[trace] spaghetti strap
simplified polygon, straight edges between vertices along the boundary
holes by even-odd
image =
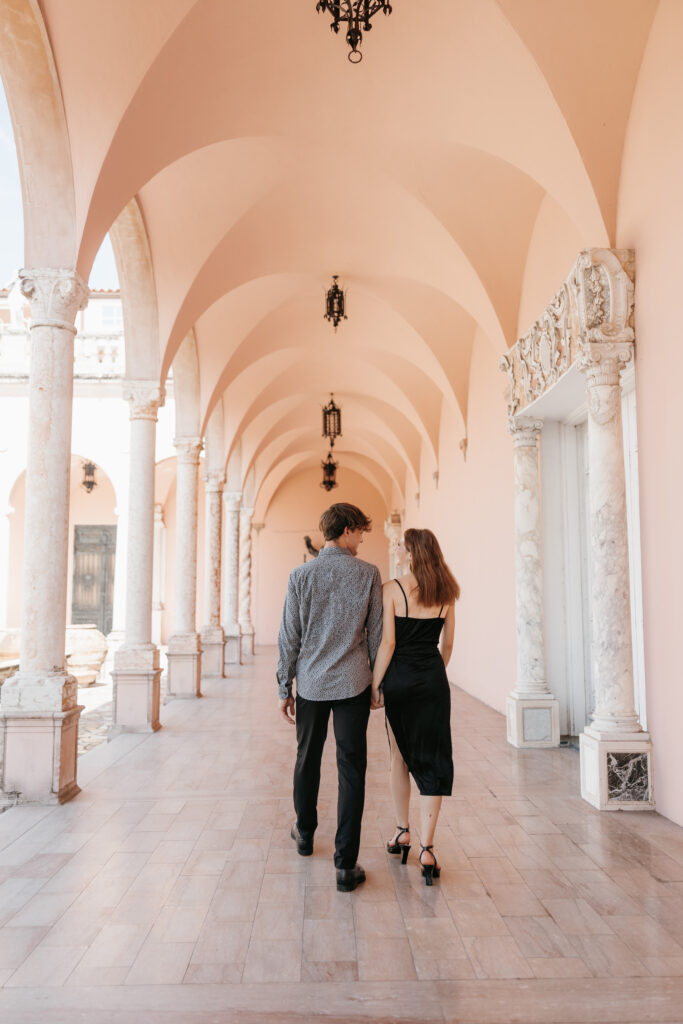
[[[408,604],[407,597],[405,593],[404,589],[398,579],[395,580],[399,586],[404,597],[405,604],[406,608],[406,619],[408,616]]]
[[[438,617],[441,618],[443,613],[444,605],[442,605],[440,610],[439,615]]]

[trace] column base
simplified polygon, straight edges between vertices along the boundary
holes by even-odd
[[[580,761],[581,797],[599,810],[653,810],[655,806],[654,799],[652,769],[652,744],[647,733],[637,733],[629,737],[620,736],[610,739],[603,734],[593,735],[588,727],[580,736]]]
[[[168,675],[168,697],[185,699],[201,697],[200,680],[202,660],[202,654],[199,642],[199,638],[196,633],[174,634],[169,639],[167,653]]]
[[[513,693],[507,698],[507,741],[516,748],[545,748],[558,747],[560,742],[559,711],[559,701],[551,695],[546,696],[529,694],[524,696]]]
[[[241,652],[242,658],[254,655],[254,631],[252,627],[251,629],[244,629],[241,633]]]
[[[201,632],[200,636],[202,656],[201,661],[201,674],[203,678],[222,678],[224,674],[224,655],[225,640],[223,631],[221,627],[211,627],[207,626]]]
[[[241,637],[239,634],[225,635],[225,654],[224,663],[226,666],[230,664],[242,664]]]
[[[116,651],[114,669],[111,673],[114,685],[113,723],[109,731],[109,738],[113,738],[123,732],[153,732],[161,727],[159,719],[160,699],[160,679],[161,673],[159,651],[154,644],[137,647],[121,647]]]
[[[76,678],[65,674],[45,676],[18,673],[3,685],[3,700],[0,706],[0,790],[9,801],[19,803],[58,804],[68,801],[80,791],[77,780],[78,724],[82,707],[75,702]],[[60,710],[53,710],[56,703]]]

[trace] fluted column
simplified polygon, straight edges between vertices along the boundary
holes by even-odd
[[[76,272],[62,269],[20,270],[20,290],[31,306],[31,358],[29,384],[29,437],[27,466],[21,647],[19,672],[4,683],[0,708],[0,749],[3,753],[1,789],[23,801],[64,802],[80,791],[76,779],[78,724],[81,708],[77,703],[77,681],[65,671],[66,588],[68,549],[69,493],[75,315],[87,305],[88,287]]]
[[[242,493],[238,491],[224,491],[224,583],[223,622],[225,637],[225,664],[238,664],[241,660],[240,628],[238,611],[239,607],[239,522]]]
[[[642,809],[653,805],[650,737],[642,729],[635,709],[631,628],[628,538],[626,512],[626,490],[621,409],[620,371],[632,358],[633,346],[631,342],[613,343],[586,344],[581,362],[586,382],[588,405],[589,515],[592,609],[592,638],[591,653],[595,706],[591,721],[580,738],[582,769],[582,795],[597,807],[606,808],[615,806]]]
[[[254,654],[254,628],[251,617],[252,581],[252,524],[255,508],[242,506],[240,510],[239,537],[239,622],[242,639],[242,654],[249,653]]]
[[[543,595],[543,571],[540,502],[539,455],[538,444],[543,421],[517,416],[510,419],[508,428],[513,440],[514,466],[515,570],[517,651],[517,675],[515,687],[507,700],[507,722],[508,742],[517,747],[546,747],[559,745],[559,703],[549,690],[546,677]]]
[[[151,637],[152,615],[154,516],[155,448],[157,413],[164,400],[164,393],[156,382],[150,380],[124,381],[123,396],[129,403],[130,437],[125,627],[124,641],[115,654],[112,676],[114,683],[114,707],[111,734],[115,735],[122,731],[145,732],[159,729],[160,681],[159,652]]]
[[[200,438],[183,438],[174,440],[177,457],[175,591],[174,618],[174,631],[168,642],[168,694],[178,697],[200,697],[201,651],[196,626],[198,480],[199,454],[202,446]]]
[[[201,631],[202,661],[202,674],[206,677],[222,677],[224,673],[224,633],[221,624],[221,552],[222,530],[222,498],[225,481],[223,472],[207,472],[204,477],[205,485],[205,615],[206,623]]]
[[[384,524],[384,532],[388,540],[389,548],[389,574],[391,579],[395,578],[399,575],[396,555],[397,547],[401,540],[403,531],[402,529],[401,514],[394,510]]]

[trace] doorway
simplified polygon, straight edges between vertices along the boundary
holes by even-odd
[[[112,630],[113,612],[115,557],[116,545],[116,525],[74,525],[74,542],[72,604],[71,620],[74,625],[93,624],[106,636]]]

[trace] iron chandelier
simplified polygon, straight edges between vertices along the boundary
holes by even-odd
[[[331,449],[326,460],[320,463],[323,470],[323,479],[320,486],[324,488],[328,492],[338,486],[336,479],[336,471],[339,464],[333,458]]]
[[[362,54],[359,48],[362,41],[362,31],[368,32],[372,29],[371,20],[380,10],[386,15],[392,14],[392,4],[387,0],[318,0],[316,7],[317,13],[329,11],[333,18],[331,29],[336,35],[339,31],[341,22],[349,23],[346,35],[346,40],[350,48],[348,58],[351,63],[358,64],[362,59]]]
[[[323,415],[323,425],[322,436],[329,439],[330,447],[334,447],[335,440],[338,436],[342,436],[341,417],[341,409],[334,402],[332,393],[328,405],[323,407],[322,411]]]
[[[97,466],[91,461],[85,461],[82,463],[83,475],[81,485],[89,495],[97,485],[97,482],[95,476]]]
[[[331,287],[327,290],[326,297],[326,301],[324,318],[332,323],[336,332],[339,322],[343,319],[347,319],[345,311],[345,291],[340,288],[338,284],[338,275],[333,275],[333,282]]]

